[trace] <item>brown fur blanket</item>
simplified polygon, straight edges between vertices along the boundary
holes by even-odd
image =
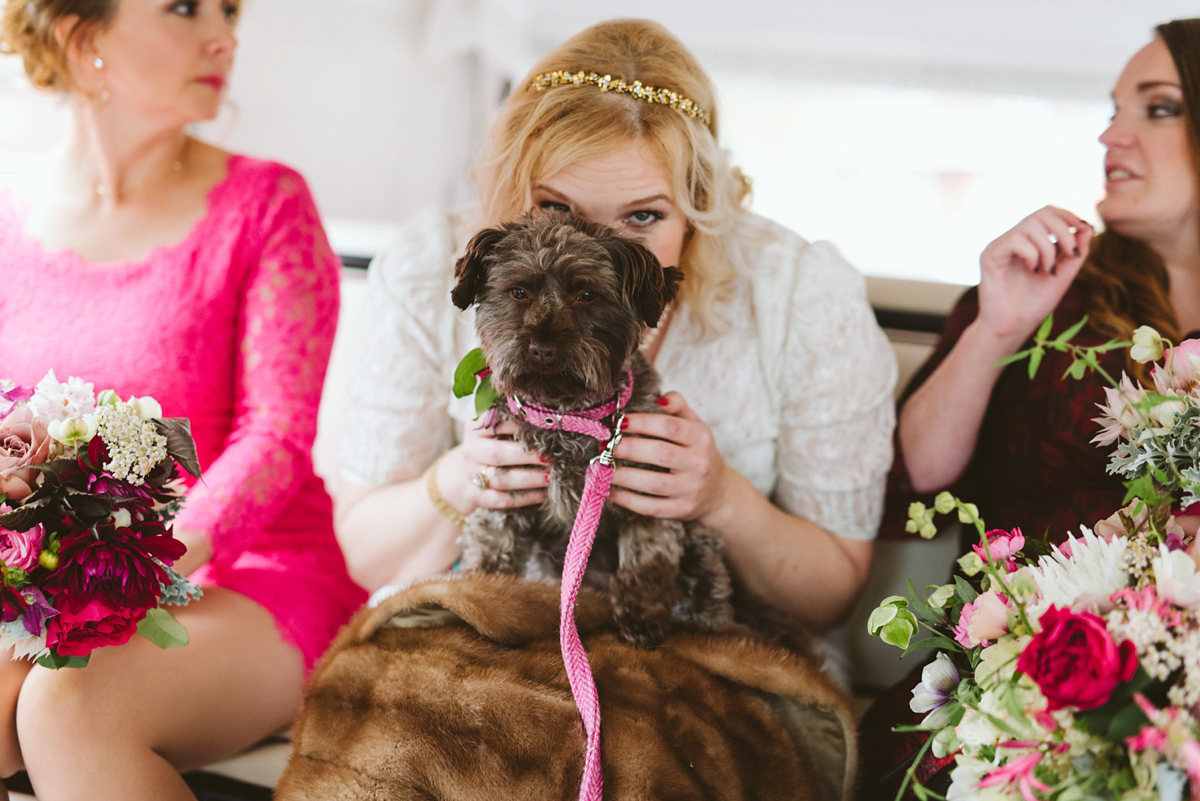
[[[466,575],[417,583],[373,608],[364,609],[344,628],[316,670],[294,731],[294,752],[274,797],[279,801],[377,801],[407,799],[470,801],[509,799],[561,801],[578,798],[585,735],[565,676],[558,641],[559,584],[495,575]],[[685,799],[828,801],[850,798],[855,767],[854,722],[844,695],[815,666],[751,635],[710,633],[672,636],[663,647],[647,651],[621,642],[615,633],[609,600],[586,589],[579,596],[576,619],[594,671],[602,709],[602,744],[606,800]]]

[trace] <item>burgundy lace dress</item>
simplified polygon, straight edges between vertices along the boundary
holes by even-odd
[[[212,542],[213,560],[192,576],[201,583],[226,587],[253,599],[272,613],[284,637],[300,649],[309,670],[365,596],[349,577],[333,531],[331,501],[310,459],[320,394],[337,320],[339,265],[328,244],[307,186],[299,174],[279,164],[231,155],[225,179],[208,193],[208,213],[181,243],[157,248],[137,262],[92,263],[69,251],[47,252],[23,230],[27,207],[4,190],[0,198],[0,376],[25,384],[35,384],[52,367],[61,380],[74,375],[122,395],[154,396],[168,417],[189,417],[204,476],[191,487],[175,527],[202,533]]]

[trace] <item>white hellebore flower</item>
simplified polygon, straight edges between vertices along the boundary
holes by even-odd
[[[940,729],[949,722],[948,706],[954,697],[954,692],[960,680],[959,673],[947,654],[939,652],[934,661],[923,667],[921,683],[913,688],[910,709],[918,713],[929,712],[920,724],[922,728],[933,730]]]
[[[47,433],[54,440],[69,447],[77,447],[87,444],[96,434],[98,430],[98,422],[95,414],[88,414],[83,417],[61,420],[52,420],[47,426]]]
[[[1192,612],[1200,609],[1200,575],[1196,570],[1196,565],[1191,556],[1182,550],[1169,551],[1165,545],[1160,545],[1158,553],[1152,560],[1152,567],[1158,596]]]
[[[1138,362],[1143,364],[1155,361],[1163,355],[1164,341],[1157,331],[1151,326],[1144,325],[1136,328],[1132,335],[1133,344],[1129,352],[1131,358]]]
[[[136,411],[140,419],[144,421],[148,421],[154,419],[161,419],[163,414],[161,406],[154,398],[148,396],[140,398],[136,397],[131,397],[128,402],[131,407]]]

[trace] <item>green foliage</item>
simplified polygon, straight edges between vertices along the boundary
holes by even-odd
[[[41,666],[51,669],[70,668],[81,668],[86,666],[89,662],[90,656],[59,656],[48,652],[36,658],[36,663]]]
[[[477,374],[487,367],[485,358],[481,348],[475,348],[466,354],[457,366],[454,374],[453,393],[456,397],[461,398],[473,393],[476,386]]]
[[[157,607],[150,610],[145,617],[138,625],[137,629],[138,633],[162,649],[181,647],[187,644],[189,640],[186,629],[165,609]]]

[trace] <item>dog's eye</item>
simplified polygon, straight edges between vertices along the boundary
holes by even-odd
[[[518,287],[510,290],[510,293],[513,298],[517,300],[524,300],[528,298],[528,295],[525,289]]]
[[[576,297],[576,301],[585,304],[590,303],[596,299],[596,294],[591,291],[586,291],[579,293]]]

